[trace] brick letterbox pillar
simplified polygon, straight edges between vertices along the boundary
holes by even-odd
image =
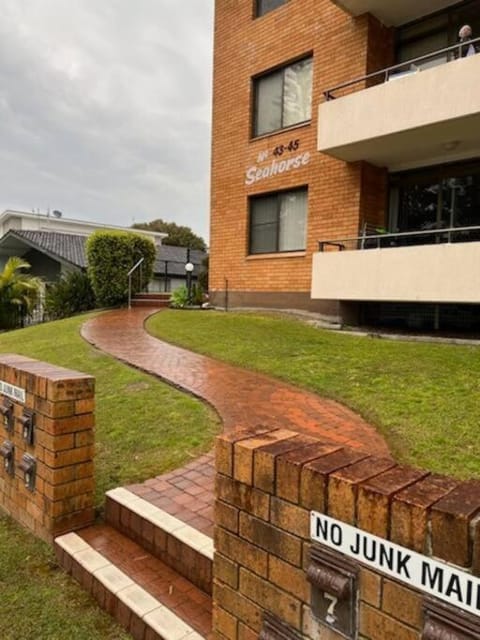
[[[94,519],[94,401],[95,379],[91,376],[21,356],[1,354],[0,359],[0,476],[0,508],[38,536],[48,541],[59,535],[91,524]]]

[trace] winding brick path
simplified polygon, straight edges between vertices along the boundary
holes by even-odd
[[[82,328],[82,335],[87,341],[118,359],[156,376],[209,402],[219,414],[226,430],[241,429],[260,426],[289,429],[339,444],[357,448],[374,455],[391,456],[387,444],[374,428],[356,414],[340,404],[261,374],[242,369],[171,345],[148,335],[144,329],[146,317],[159,310],[148,308],[132,308],[104,313],[88,321]],[[129,488],[153,503],[203,531],[210,532],[212,524],[213,476],[213,457],[208,455],[184,468]]]

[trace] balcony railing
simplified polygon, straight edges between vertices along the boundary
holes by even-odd
[[[480,37],[461,44],[460,43],[424,55],[389,67],[340,84],[324,91],[324,96],[327,101],[332,100],[339,96],[333,95],[340,91],[354,86],[360,84],[368,83],[376,80],[378,84],[400,77],[404,74],[420,71],[418,65],[422,63],[442,58],[457,59],[462,57],[462,52],[463,48],[472,45],[476,47],[480,45]]]
[[[408,232],[396,233],[380,233],[372,235],[364,235],[356,237],[341,239],[319,241],[319,252],[336,251],[344,251],[374,249],[424,245],[430,244],[476,242],[480,241],[480,226],[470,226],[468,227],[456,227]]]

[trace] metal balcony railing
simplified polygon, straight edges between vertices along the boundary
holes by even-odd
[[[382,81],[386,82],[396,77],[400,77],[400,73],[410,73],[420,71],[417,65],[421,63],[440,58],[447,57],[448,61],[462,57],[462,50],[470,44],[477,48],[480,46],[480,37],[461,44],[456,44],[392,66],[337,85],[325,91],[324,96],[327,102],[341,96],[335,96],[334,94],[340,91],[362,83],[367,83],[374,80],[378,80],[379,85]],[[474,77],[471,82],[475,82]]]
[[[396,233],[380,233],[372,235],[364,235],[350,238],[319,241],[319,252],[332,251],[340,251],[373,249],[401,247],[418,245],[473,242],[480,241],[480,226],[470,226],[468,227],[455,227],[408,232]]]

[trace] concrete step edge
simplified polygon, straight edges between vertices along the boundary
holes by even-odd
[[[163,640],[206,640],[201,635],[142,587],[133,580],[92,547],[76,533],[68,533],[55,539],[55,547],[60,549],[83,568],[85,572],[99,581],[111,596],[118,599],[135,617],[141,621]],[[136,638],[133,622],[127,630]]]
[[[214,548],[213,539],[191,526],[160,508],[147,501],[125,488],[120,487],[107,491],[106,497],[127,508],[133,513],[155,525],[204,556],[213,562]]]

